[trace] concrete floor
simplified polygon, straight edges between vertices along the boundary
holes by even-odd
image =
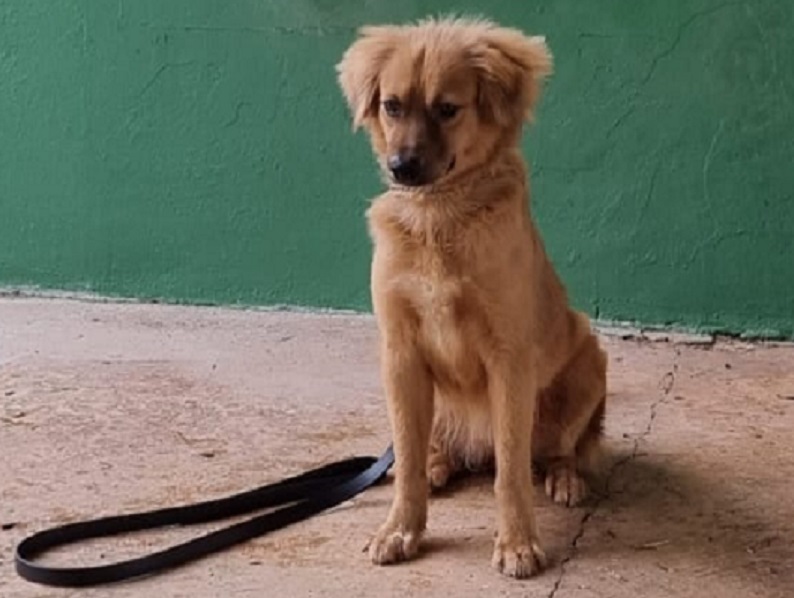
[[[794,596],[794,348],[787,346],[636,340],[604,337],[611,359],[608,423],[609,472],[602,495],[581,509],[565,510],[539,497],[537,513],[543,541],[554,563],[544,574],[527,582],[504,579],[490,569],[493,516],[491,481],[484,476],[463,481],[455,491],[433,501],[425,550],[419,560],[396,567],[375,568],[360,550],[385,515],[393,489],[387,483],[335,511],[168,574],[110,588],[76,591],[50,589],[25,583],[13,573],[12,546],[25,535],[54,524],[100,515],[181,503],[239,491],[341,457],[379,452],[390,440],[377,376],[374,322],[365,316],[314,315],[35,299],[0,299],[0,594],[3,598],[58,596],[191,596],[421,596],[694,597]],[[88,545],[50,559],[62,563],[129,555],[186,537],[183,529]]]

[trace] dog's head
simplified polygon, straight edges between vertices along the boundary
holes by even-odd
[[[392,182],[407,186],[420,186],[435,183],[483,164],[498,146],[517,143],[523,122],[530,119],[539,94],[541,80],[551,72],[551,57],[543,37],[527,37],[517,30],[498,27],[487,21],[459,19],[426,20],[417,25],[365,27],[337,66],[339,81],[352,113],[354,128],[366,127],[381,166]]]

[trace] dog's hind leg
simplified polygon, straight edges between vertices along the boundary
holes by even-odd
[[[533,457],[545,475],[545,491],[554,502],[574,507],[586,497],[588,489],[584,476],[595,473],[600,455],[603,417],[605,413],[607,356],[600,348],[596,337],[590,334],[583,342],[579,349],[550,387],[541,392],[538,403],[538,414],[534,436]]]

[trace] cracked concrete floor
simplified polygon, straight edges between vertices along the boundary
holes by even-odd
[[[553,565],[542,575],[526,582],[503,579],[490,569],[493,515],[491,483],[487,477],[469,478],[448,494],[432,501],[428,534],[422,558],[397,567],[373,568],[361,552],[368,535],[385,516],[392,490],[389,484],[376,488],[332,512],[168,574],[118,586],[78,591],[48,589],[23,582],[13,573],[12,546],[25,535],[50,525],[104,514],[176,504],[249,488],[330,460],[380,451],[390,439],[377,376],[374,322],[366,316],[317,315],[34,299],[1,299],[0,306],[0,596],[6,598],[55,596],[394,596],[423,595],[595,597],[708,596],[794,596],[794,347],[722,343],[703,345],[604,338],[611,360],[607,442],[611,467],[602,494],[583,508],[567,510],[537,498],[538,525]],[[52,562],[101,561],[159,547],[187,536],[183,529],[85,545],[50,557]]]

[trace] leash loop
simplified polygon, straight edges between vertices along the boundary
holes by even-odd
[[[112,516],[68,524],[40,531],[22,540],[15,549],[15,565],[17,573],[27,581],[55,587],[85,587],[112,583],[149,575],[177,567],[309,518],[350,499],[382,480],[394,462],[393,450],[390,446],[380,457],[356,457],[336,462],[275,483],[223,498],[192,504],[124,515]],[[94,538],[106,537],[176,525],[191,525],[221,520],[274,507],[280,508],[151,554],[105,565],[80,567],[49,567],[36,562],[37,557],[54,548]]]

